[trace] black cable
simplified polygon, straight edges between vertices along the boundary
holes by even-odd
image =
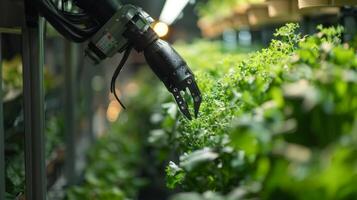
[[[83,21],[84,24],[87,21],[92,20],[90,16],[85,12],[83,11],[76,13],[71,12],[67,11],[62,9],[61,13],[66,17],[72,20],[77,21]],[[52,9],[57,10],[58,10],[56,4],[51,0],[46,0],[52,8]],[[62,4],[64,5],[64,3],[62,0]]]
[[[85,30],[83,32],[77,31],[78,27],[74,27],[74,25],[70,26],[68,21],[65,20],[63,16],[60,16],[56,7],[57,7],[52,0],[42,0],[40,1],[36,1],[37,3],[37,7],[39,11],[52,25],[52,26],[66,38],[76,42],[83,42],[85,41],[91,36],[89,31]],[[93,34],[95,33],[93,30]]]
[[[92,35],[98,30],[98,26],[96,25],[92,25],[91,27],[81,28],[80,28],[76,25],[80,25],[78,23],[76,24],[73,23],[64,16],[62,14],[56,7],[56,6],[52,0],[45,0],[43,5],[53,13],[51,14],[56,16],[62,25],[68,27],[71,31],[77,33],[75,34],[81,35],[84,37],[88,36],[89,34],[90,36]]]
[[[67,38],[73,41],[78,42],[83,42],[87,40],[95,34],[100,28],[99,24],[88,15],[83,13],[80,14],[80,18],[75,15],[71,16],[70,17],[62,13],[58,7],[53,0],[42,0],[37,2],[37,6],[39,10],[53,26],[58,31]],[[85,18],[87,20],[81,20]]]
[[[124,66],[124,65],[128,59],[131,52],[132,48],[130,45],[126,50],[120,62],[113,75],[111,82],[111,87],[110,85],[111,92],[115,97],[118,102],[119,102],[123,109],[127,109],[126,108],[119,98],[116,92],[116,81],[120,73]]]
[[[90,26],[90,24],[94,24],[90,21],[92,20],[85,17],[82,17],[78,16],[78,17],[70,15],[63,13],[64,17],[68,19],[68,21],[69,21],[75,25],[84,26]]]

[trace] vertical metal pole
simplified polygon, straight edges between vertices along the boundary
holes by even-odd
[[[44,55],[44,26],[45,22],[43,18],[37,16],[38,17],[34,17],[35,24],[30,25],[26,23],[23,28],[23,85],[24,103],[25,147],[26,200],[46,200],[46,177],[44,133],[44,90],[43,77]]]
[[[2,82],[2,36],[0,32],[0,199],[5,199],[5,157],[4,144],[5,146],[4,138],[5,136],[3,122],[4,121],[3,114],[3,105]]]
[[[91,85],[88,88],[87,86],[86,97],[89,98],[85,100],[87,100],[87,105],[86,110],[87,108],[87,114],[89,126],[88,125],[89,130],[88,131],[90,135],[91,139],[91,143],[94,143],[96,139],[96,135],[94,133],[93,126],[94,110],[93,100],[94,96],[93,93],[93,89]],[[88,76],[88,80],[87,78],[89,84],[91,83],[93,76],[93,69],[90,69]],[[88,66],[91,67],[93,68],[93,66]]]
[[[76,76],[76,70],[78,63],[78,46],[75,44],[66,41],[65,50],[65,62],[64,73],[65,79],[64,77],[65,82],[64,86],[65,92],[64,90],[65,98],[65,123],[66,145],[66,164],[65,173],[68,186],[74,184],[76,179],[76,151],[75,147],[76,143],[76,139],[75,135],[76,131]]]
[[[88,125],[88,131],[87,129],[90,139],[90,143],[94,143],[96,137],[93,130],[93,126],[92,124],[94,112],[93,103],[93,90],[91,84],[92,79],[94,75],[94,71],[93,73],[94,68],[95,67],[90,64],[89,64],[88,60],[82,59],[82,61],[80,64],[85,66],[85,68],[83,71],[83,84],[81,84],[83,89],[84,95],[86,118]]]
[[[340,19],[340,24],[342,24],[344,28],[343,38],[344,42],[349,42],[353,40],[356,33],[356,27],[357,23],[356,18],[356,14],[357,12],[355,8],[342,7],[341,10],[342,15]]]

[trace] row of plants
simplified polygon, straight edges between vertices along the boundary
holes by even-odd
[[[171,160],[167,167],[167,185],[171,188],[179,188],[190,193],[178,195],[175,199],[215,199],[224,198],[235,199],[254,198],[258,197],[266,199],[353,199],[357,194],[356,182],[357,172],[357,159],[355,155],[357,148],[357,60],[356,51],[347,44],[342,44],[340,39],[343,31],[342,27],[328,28],[318,27],[318,33],[310,36],[303,36],[297,33],[298,24],[289,24],[276,31],[277,39],[273,40],[268,48],[245,56],[222,55],[222,57],[206,62],[210,55],[203,54],[191,47],[178,49],[188,61],[189,65],[193,67],[202,91],[204,100],[199,118],[188,121],[166,109],[162,109],[163,120],[157,124],[163,138],[157,138],[153,145],[160,149],[164,146],[169,149],[174,149],[178,156]]]
[[[298,34],[298,24],[288,24],[277,31],[269,47],[253,53],[223,51],[219,42],[199,41],[192,44],[176,44],[177,51],[185,58],[195,74],[203,95],[203,101],[199,117],[191,121],[186,120],[179,113],[173,99],[164,87],[156,82],[151,73],[144,71],[131,89],[132,93],[126,92],[128,108],[114,125],[107,135],[103,137],[89,154],[89,164],[83,184],[68,191],[68,199],[135,199],[142,188],[152,184],[151,180],[143,179],[140,172],[144,170],[155,171],[158,176],[163,172],[162,165],[166,165],[166,185],[176,194],[170,198],[175,200],[234,199],[354,199],[357,195],[356,181],[357,175],[357,62],[356,49],[348,44],[341,44],[342,27],[324,28],[320,26],[316,34],[309,36]]]

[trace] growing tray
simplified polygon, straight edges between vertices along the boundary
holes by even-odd
[[[272,17],[285,17],[289,19],[290,18],[296,18],[299,14],[298,0],[266,0],[266,2],[268,5],[269,16]]]
[[[357,1],[355,0],[299,0],[299,8],[305,8],[320,7],[341,6],[355,6],[357,5]]]

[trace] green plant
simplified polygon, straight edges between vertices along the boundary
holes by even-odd
[[[140,178],[136,178],[138,175],[137,167],[140,161],[138,155],[140,152],[140,146],[138,145],[135,133],[131,132],[126,132],[122,125],[116,124],[107,135],[97,141],[94,147],[90,151],[88,155],[88,165],[85,171],[84,178],[84,182],[80,185],[70,188],[67,193],[68,200],[87,199],[98,199],[109,200],[113,199],[122,200],[135,196],[137,188],[143,184],[143,182]]]
[[[179,114],[175,103],[163,86],[150,82],[151,76],[145,76],[140,88],[130,95],[128,108],[108,136],[104,137],[89,155],[90,161],[84,185],[71,189],[68,196],[73,199],[109,198],[113,199],[134,198],[139,186],[131,182],[126,186],[122,184],[122,180],[135,180],[140,164],[152,171],[161,171],[160,163],[166,164],[166,183],[169,188],[182,190],[185,192],[172,196],[173,200],[195,200],[224,199],[231,200],[256,198],[267,199],[354,199],[357,192],[356,184],[357,170],[357,62],[356,49],[345,44],[341,44],[340,36],[343,30],[339,27],[331,28],[318,27],[319,33],[309,36],[303,36],[297,33],[298,25],[288,24],[276,31],[275,38],[268,48],[250,54],[223,51],[219,43],[203,41],[199,41],[191,45],[177,44],[177,48],[194,71],[202,92],[204,101],[202,105],[199,118],[188,121]],[[138,149],[145,149],[150,146],[150,160],[145,159]],[[118,176],[117,171],[128,172],[129,176]],[[130,158],[119,159],[128,154]],[[145,163],[138,161],[139,156]],[[126,152],[122,149],[133,149]],[[127,141],[129,134],[131,139]]]
[[[12,90],[21,90],[22,88],[22,69],[21,58],[19,55],[11,60],[7,61],[3,61],[2,65],[3,69],[3,87],[2,89],[5,94],[10,92]]]
[[[135,199],[138,194],[138,190],[147,184],[146,180],[139,175],[143,172],[151,167],[144,165],[147,158],[143,157],[145,145],[143,138],[146,138],[146,134],[152,127],[150,124],[150,116],[154,109],[160,109],[152,107],[157,99],[157,96],[152,94],[158,94],[161,89],[152,80],[147,71],[141,71],[135,81],[127,84],[127,89],[123,89],[128,100],[128,104],[126,104],[128,111],[121,112],[118,120],[112,124],[110,128],[105,135],[97,140],[95,144],[88,153],[88,162],[84,174],[84,179],[83,183],[72,187],[67,191],[67,197],[69,200],[86,199],[111,199],[120,200]],[[138,94],[138,85],[142,85]],[[145,101],[142,100],[144,95]]]
[[[296,34],[297,24],[289,24],[277,31],[276,35],[277,39],[273,40],[268,48],[249,55],[231,56],[215,52],[211,55],[207,55],[191,59],[187,55],[189,65],[194,63],[194,69],[203,94],[204,103],[202,104],[200,118],[190,121],[177,116],[169,106],[160,113],[164,116],[160,128],[167,134],[161,134],[163,142],[180,155],[171,161],[166,169],[168,186],[172,188],[179,187],[187,191],[205,192],[214,191],[225,194],[237,188],[242,189],[246,196],[258,196],[268,199],[282,197],[298,199],[304,199],[304,191],[309,191],[307,199],[341,199],[355,195],[357,188],[351,187],[345,190],[346,184],[353,182],[355,174],[357,157],[353,156],[355,149],[357,101],[356,57],[355,50],[341,43],[340,37],[343,28],[326,28],[318,27],[320,33],[310,36],[303,36]],[[324,178],[328,174],[338,174],[345,178],[339,182],[333,182],[331,178]],[[305,173],[296,175],[290,172],[291,165],[296,166],[296,170],[305,169]],[[324,164],[324,159],[332,159],[332,164]],[[346,159],[351,159],[351,164],[344,163]],[[322,180],[311,182],[312,177]],[[192,52],[194,48],[188,47],[187,52]],[[344,142],[349,141],[350,145],[344,146]],[[162,149],[162,145],[152,144]],[[321,192],[312,189],[321,188]],[[213,62],[210,58],[218,59]]]
[[[10,121],[14,121],[11,127],[8,127],[12,124],[7,124],[5,128],[6,144],[5,166],[6,192],[6,199],[15,199],[20,197],[24,194],[25,186],[25,147],[24,143],[23,132],[19,126],[24,124],[18,123],[20,112],[21,108],[19,108],[18,112],[13,112],[13,107],[19,107],[21,104],[23,82],[22,78],[22,67],[21,56],[16,56],[10,60],[4,60],[2,64],[3,76],[3,88],[1,88],[4,96],[4,102],[18,102],[20,103],[10,104],[9,108],[4,111],[5,118]],[[46,149],[46,158],[50,158],[51,153],[59,146],[63,145],[63,127],[62,118],[51,116],[46,119],[45,129]],[[45,70],[44,78],[46,90],[51,90],[55,87],[55,82],[51,74]],[[9,115],[10,111],[14,113]],[[6,117],[12,118],[10,120]]]
[[[5,171],[6,173],[6,199],[15,199],[20,196],[24,194],[25,190],[25,160],[24,147],[25,149],[24,141],[22,137],[13,137],[6,141],[6,145],[7,153],[5,157],[6,161]],[[50,158],[51,154],[55,149],[63,144],[63,125],[61,117],[52,117],[47,120],[46,125],[45,133],[46,145],[46,158]]]

